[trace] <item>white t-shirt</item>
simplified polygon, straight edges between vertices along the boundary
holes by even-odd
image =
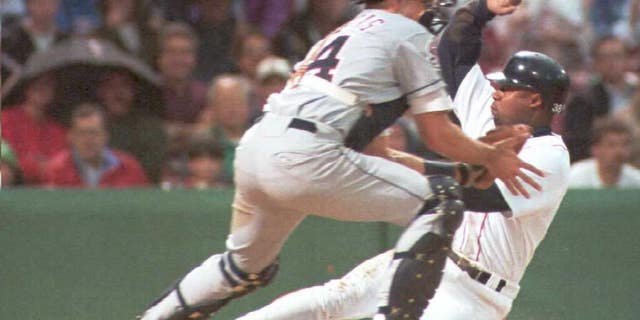
[[[519,154],[520,158],[545,172],[545,178],[530,174],[533,179],[542,186],[543,191],[538,191],[523,183],[530,195],[528,199],[522,196],[513,196],[500,180],[495,181],[512,212],[476,212],[466,211],[463,222],[454,236],[453,249],[487,270],[515,283],[520,281],[528,264],[532,258],[536,248],[546,234],[548,228],[559,207],[568,187],[570,164],[568,151],[561,137],[553,134],[529,138]],[[480,137],[495,127],[491,110],[493,89],[477,64],[471,69],[463,80],[454,99],[454,111],[460,120],[464,133],[474,138]]]
[[[606,188],[599,176],[595,159],[586,159],[575,163],[571,166],[570,177],[570,188]],[[640,170],[628,164],[624,164],[622,168],[621,174],[617,184],[613,187],[620,188],[640,188]]]

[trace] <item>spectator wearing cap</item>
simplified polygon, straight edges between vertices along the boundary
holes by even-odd
[[[4,107],[1,114],[2,136],[14,149],[17,156],[19,165],[24,175],[24,184],[38,184],[42,182],[46,164],[50,157],[66,147],[65,128],[56,122],[48,113],[53,103],[56,90],[56,80],[54,74],[46,73],[25,82],[23,90],[19,99],[21,102],[15,106]]]
[[[595,123],[593,136],[594,140],[591,148],[592,158],[587,159],[574,163],[571,168],[570,175],[570,188],[640,188],[640,170],[628,164],[630,153],[630,146],[632,135],[630,128],[624,123],[616,119],[608,118]]]
[[[12,149],[4,140],[0,140],[0,187],[13,186],[20,185],[22,182],[22,175],[15,156]]]
[[[233,182],[233,161],[235,157],[235,150],[240,139],[249,125],[250,108],[249,104],[250,84],[248,80],[240,75],[225,74],[214,78],[208,92],[208,103],[207,107],[195,129],[194,137],[206,137],[221,147],[224,155],[223,178],[225,182]]]
[[[255,119],[260,116],[262,112],[262,108],[271,94],[280,92],[285,86],[290,76],[292,68],[286,59],[274,56],[269,56],[261,61],[257,67],[256,76],[256,80],[254,91],[254,95],[251,96],[251,119]]]
[[[103,112],[96,104],[81,104],[73,111],[71,119],[71,126],[68,136],[71,147],[57,154],[50,162],[48,168],[47,186],[56,187],[72,187],[91,188],[104,187],[117,188],[145,186],[147,182],[144,172],[136,159],[132,156],[126,153],[112,149],[108,147],[108,133],[106,129],[106,118]]]

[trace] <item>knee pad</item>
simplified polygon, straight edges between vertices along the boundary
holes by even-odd
[[[433,297],[442,277],[442,273],[453,238],[454,233],[462,221],[464,209],[464,205],[461,199],[461,188],[453,178],[445,176],[428,176],[433,195],[428,199],[416,218],[429,221],[429,225],[423,225],[424,229],[413,228],[414,232],[422,233],[407,251],[394,253],[394,260],[400,260],[394,272],[389,291],[388,305],[379,309],[379,313],[385,316],[385,320],[406,319],[418,320],[432,297]],[[426,215],[433,216],[433,219],[427,219]]]
[[[418,216],[425,215],[436,215],[440,216],[434,223],[432,230],[437,233],[448,238],[452,238],[456,230],[462,221],[464,210],[464,204],[461,200],[462,196],[462,191],[460,186],[453,178],[446,176],[429,176],[428,180],[433,193],[431,197],[426,200],[422,208],[418,213]]]
[[[385,315],[385,320],[403,320],[408,319],[419,320],[429,301],[433,297],[442,277],[442,273],[451,241],[443,236],[429,232],[422,236],[408,251],[394,253],[394,259],[401,259],[392,278],[387,306],[379,308],[378,313]]]
[[[433,195],[441,199],[453,199],[453,200],[462,198],[462,190],[459,184],[455,180],[455,179],[449,176],[439,175],[427,176],[430,187],[432,191]]]

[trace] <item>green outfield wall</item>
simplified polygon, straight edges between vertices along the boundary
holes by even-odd
[[[212,253],[223,250],[229,222],[230,190],[198,191],[129,190],[117,191],[80,191],[8,190],[0,190],[0,319],[93,320],[131,319],[178,277]],[[570,191],[522,283],[523,288],[509,320],[558,319],[640,319],[640,191]],[[281,271],[271,286],[241,300],[232,302],[216,319],[231,319],[268,302],[284,292],[339,276],[361,261],[392,245],[399,230],[380,223],[348,223],[310,217],[292,234],[281,255]]]

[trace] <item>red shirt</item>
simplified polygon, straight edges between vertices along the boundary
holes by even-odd
[[[118,164],[103,173],[99,182],[98,187],[105,188],[121,188],[147,186],[148,182],[142,168],[138,161],[132,156],[122,152],[112,150],[113,155],[118,159]],[[84,181],[74,160],[74,158],[70,150],[64,150],[53,157],[50,161],[47,170],[47,178],[46,182],[47,186],[66,187],[85,188],[89,187]]]
[[[44,174],[42,171],[45,163],[56,153],[66,148],[67,144],[66,135],[66,130],[52,119],[48,118],[38,121],[30,117],[22,106],[18,106],[5,110],[1,112],[2,137],[7,141],[17,155],[18,161],[23,172],[26,184],[36,184],[44,181]]]

